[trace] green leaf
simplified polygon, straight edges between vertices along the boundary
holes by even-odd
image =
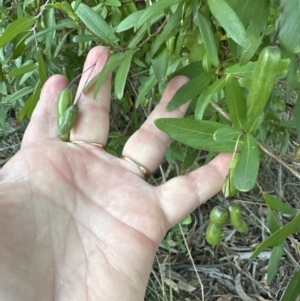
[[[205,48],[208,56],[212,64],[216,67],[218,67],[219,63],[218,50],[215,37],[212,28],[212,26],[207,18],[200,12],[199,11],[198,18],[198,24],[199,28]]]
[[[253,126],[256,121],[258,116],[262,114],[276,82],[279,77],[283,74],[287,67],[290,61],[289,59],[285,60],[281,59],[281,51],[278,47],[268,46],[263,49],[260,54],[257,63],[256,67],[253,74],[251,87],[250,88],[247,99],[247,131],[253,131]]]
[[[27,99],[19,114],[17,118],[18,122],[21,122],[24,118],[26,115],[29,119],[30,118],[32,114],[39,99],[41,90],[41,85],[39,81],[38,84],[35,86],[33,94]]]
[[[55,50],[54,57],[58,57],[57,56],[60,52],[62,48],[65,44],[65,42],[68,36],[68,34],[65,34],[65,35],[61,37],[59,42]]]
[[[170,37],[174,37],[176,32],[176,28],[178,28],[178,24],[180,21],[182,14],[182,8],[176,10],[176,12],[169,17],[168,20],[161,33],[156,36],[156,37],[151,44],[151,56],[153,57],[160,48],[162,44],[166,43],[166,42]]]
[[[159,14],[166,9],[173,5],[177,3],[179,3],[184,0],[166,0],[162,1],[159,1],[152,3],[152,5],[146,8],[141,15],[137,22],[136,27],[137,28],[139,27],[146,22],[146,21]]]
[[[47,79],[47,70],[46,65],[43,58],[41,53],[38,47],[37,49],[37,58],[38,62],[39,76],[39,77],[43,86]]]
[[[151,59],[151,63],[153,68],[154,73],[159,81],[160,81],[165,78],[167,72],[169,59],[169,55],[168,51],[166,47],[165,47],[160,51],[158,52],[156,56]]]
[[[61,1],[63,2],[57,2],[54,4],[53,5],[55,8],[65,12],[68,16],[70,18],[73,20],[76,20],[77,18],[77,17],[69,3],[65,1]]]
[[[138,95],[136,100],[135,105],[136,108],[142,103],[145,98],[145,97],[149,92],[157,83],[158,81],[155,75],[153,74],[140,86]]]
[[[146,33],[148,28],[147,23],[146,23],[142,25],[135,34],[132,39],[129,43],[128,46],[129,48],[133,48],[136,47],[137,44],[142,40]]]
[[[223,72],[224,75],[230,75],[238,78],[242,78],[251,79],[253,75],[257,62],[250,62],[245,65],[241,66],[240,64],[231,65],[231,66],[224,69]]]
[[[241,21],[234,11],[227,3],[225,0],[208,0],[208,4],[211,12],[217,20],[226,31],[229,36],[238,44],[242,46],[247,46],[247,40],[246,31]]]
[[[244,94],[243,90],[239,85],[236,79],[232,77],[228,77],[227,80],[225,88],[225,94],[227,102],[228,112],[228,113],[233,124],[233,125],[239,129],[244,129],[246,124],[247,104],[246,98]]]
[[[296,121],[296,129],[297,133],[298,141],[300,141],[300,92],[298,92],[297,95],[297,100],[294,108],[294,112]]]
[[[211,121],[208,121],[177,118],[162,118],[154,121],[155,125],[160,129],[166,133],[175,140],[192,147],[198,149],[215,152],[232,152],[235,148],[237,144],[235,140],[225,141],[219,142],[214,140],[213,136],[216,131],[221,128],[230,128],[229,126],[219,123]],[[237,147],[238,149],[241,147],[241,143],[238,143]]]
[[[236,13],[239,17],[241,21],[244,25],[246,27],[251,21],[255,14],[257,14],[261,7],[261,3],[262,3],[266,0],[253,0],[249,1],[237,1],[237,3],[234,9]]]
[[[29,44],[32,41],[40,37],[45,35],[45,36],[49,34],[50,32],[52,35],[55,30],[60,30],[67,27],[68,28],[74,28],[76,23],[72,20],[68,19],[66,20],[64,20],[58,24],[50,28],[47,28],[43,30],[38,32],[35,34],[31,35],[25,40],[25,44]]]
[[[121,2],[117,0],[105,0],[105,5],[119,7],[117,6],[121,6]]]
[[[116,30],[116,32],[122,32],[127,30],[135,26],[140,17],[144,12],[144,10],[139,10],[129,15],[124,19],[121,22],[117,27]]]
[[[4,32],[2,36],[0,38],[0,48],[2,47],[14,39],[18,34],[26,32],[36,21],[36,17],[27,16],[18,19],[10,24]]]
[[[270,9],[269,5],[269,1],[265,0],[255,0],[250,1],[246,1],[247,5],[246,11],[249,12],[249,6],[255,11],[253,14],[250,8],[251,14],[249,14],[250,18],[250,24],[247,29],[247,44],[242,50],[240,60],[240,64],[243,65],[249,62],[254,55],[258,49],[264,36],[264,34],[267,24]],[[244,3],[246,2],[240,1],[237,3]]]
[[[203,68],[202,63],[201,61],[195,61],[197,62],[193,62],[181,68],[169,76],[170,79],[176,76],[181,75],[187,76],[190,79],[192,79],[198,76],[204,72],[205,72]]]
[[[31,72],[37,69],[37,64],[31,63],[24,65],[21,67],[11,71],[8,75],[7,73],[7,78],[15,77],[16,76],[23,75],[23,74]]]
[[[280,21],[280,25],[279,38],[280,44],[284,46],[286,49],[292,53],[300,53],[300,34],[299,36],[300,28],[300,24],[298,21],[300,18],[300,0],[291,0],[289,1],[282,1],[283,8],[283,12]]]
[[[220,141],[224,141],[237,140],[239,136],[241,133],[238,129],[230,127],[223,127],[225,128],[221,128],[216,131],[213,136],[214,140],[219,142]]]
[[[55,12],[54,8],[49,8],[51,9],[48,9],[46,14],[47,22],[47,28],[51,28],[56,25]],[[50,57],[51,53],[51,49],[53,40],[54,39],[56,30],[52,30],[54,31],[48,33],[46,39],[46,44],[45,42],[46,48],[46,52]]]
[[[96,85],[94,89],[93,98],[96,99],[100,89],[108,73],[112,71],[118,67],[122,59],[124,54],[122,54],[124,53],[116,55],[116,54],[111,55],[108,60],[102,71],[90,80],[84,88],[83,91],[85,93],[89,90],[92,85],[96,84]]]
[[[84,93],[94,84],[96,83],[93,94],[93,99],[97,99],[97,96],[108,73],[116,69],[120,64],[123,58],[124,54],[125,53],[121,53],[123,54],[111,55],[108,61],[102,71],[91,80],[89,82],[84,89]]]
[[[226,81],[225,77],[222,78],[217,80],[211,85],[205,88],[198,98],[195,110],[195,119],[201,120],[203,117],[205,111],[210,101],[215,93],[218,93],[224,88]]]
[[[0,105],[0,128],[3,134],[5,139],[7,138],[7,134],[6,121],[6,117],[7,113],[9,110],[10,109],[9,106]]]
[[[118,99],[122,99],[126,82],[127,80],[128,73],[130,68],[133,55],[135,51],[132,49],[127,50],[125,53],[118,69],[116,73],[115,82],[115,86],[114,84],[115,89],[115,93]]]
[[[277,213],[272,209],[269,207],[267,207],[267,221],[268,227],[271,233],[273,233],[277,231],[281,226],[281,224],[279,220],[278,219]]]
[[[299,231],[300,216],[299,212],[293,220],[288,223],[282,227],[277,231],[273,233],[264,241],[263,241],[251,255],[249,258],[252,259],[259,255],[259,254],[267,248],[281,245],[285,240],[287,237]]]
[[[34,89],[34,87],[28,86],[30,87],[26,87],[16,91],[14,94],[9,97],[8,101],[9,103],[13,103],[14,101],[18,100],[26,95],[30,94]]]
[[[297,82],[298,74],[298,56],[294,54],[291,54],[289,57],[291,61],[290,65],[288,67],[286,76],[287,78],[287,84],[288,82],[286,89],[286,97],[285,95],[286,100],[288,100],[290,99],[292,94],[294,91],[293,82]]]
[[[264,199],[267,205],[271,208],[279,212],[286,214],[292,215],[296,215],[298,212],[297,210],[293,208],[289,205],[283,202],[277,198],[268,194],[263,194]]]
[[[246,134],[245,137],[244,146],[241,152],[240,157],[235,170],[234,177],[234,185],[238,190],[243,191],[248,191],[252,189],[255,185],[257,177],[259,166],[259,151],[256,140],[251,134]]]
[[[167,111],[171,111],[176,108],[192,99],[199,94],[208,86],[209,82],[213,76],[213,73],[209,73],[203,72],[203,73],[192,79],[185,84],[177,90],[177,91],[167,106]]]
[[[273,248],[268,264],[267,279],[267,283],[270,283],[274,278],[275,277],[278,270],[278,266],[282,256],[284,249],[284,243],[280,245]]]
[[[186,156],[185,154],[184,160],[182,164],[182,169],[187,169],[193,165],[196,159],[199,154],[199,150],[188,147],[187,146]]]
[[[78,16],[91,32],[92,32],[103,40],[109,43],[113,43],[117,41],[117,37],[115,36],[114,31],[106,22],[102,17],[89,7],[85,4],[81,3],[76,11],[76,13]]]
[[[298,297],[300,294],[300,271],[298,271],[298,272],[294,274],[285,290],[284,294],[281,300],[282,301],[296,301]]]

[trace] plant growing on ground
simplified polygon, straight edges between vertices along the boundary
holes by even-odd
[[[255,187],[262,157],[268,155],[274,158],[300,179],[300,175],[289,162],[297,160],[282,154],[287,153],[291,139],[299,140],[300,134],[299,69],[298,62],[300,47],[299,0],[256,0],[248,1],[226,0],[181,0],[135,1],[131,0],[51,1],[26,0],[22,2],[0,0],[0,125],[3,138],[7,139],[6,119],[8,115],[16,115],[18,124],[30,117],[39,98],[41,88],[48,77],[55,73],[62,73],[72,80],[80,72],[87,51],[94,45],[101,44],[109,47],[112,54],[103,71],[89,82],[85,89],[95,84],[94,95],[95,99],[107,74],[113,71],[113,96],[123,121],[129,123],[129,132],[137,129],[141,122],[140,110],[148,111],[155,102],[169,79],[180,74],[188,76],[190,80],[175,95],[166,108],[170,111],[190,100],[188,113],[184,119],[160,119],[155,122],[158,127],[180,143],[174,144],[168,154],[167,160],[180,160],[185,169],[193,165],[199,150],[206,151],[208,159],[216,152],[234,152],[234,161],[224,190],[227,197],[237,193],[250,191]],[[273,247],[272,257],[269,264],[268,281],[274,276],[287,237],[299,231],[298,223],[299,215],[298,211],[270,195],[263,193],[268,210],[268,226],[272,234],[257,248],[252,257],[267,247]],[[116,155],[120,153],[126,134],[116,127],[112,133],[108,150]],[[289,289],[282,300],[295,300],[298,293],[296,283],[300,281],[299,273],[295,273]],[[283,226],[276,217],[278,211],[295,217]],[[293,107],[292,115],[283,115],[287,107]]]

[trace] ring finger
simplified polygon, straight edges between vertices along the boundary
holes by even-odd
[[[168,85],[160,102],[147,119],[138,131],[133,134],[127,142],[124,147],[122,155],[132,160],[146,168],[149,173],[154,172],[161,162],[168,148],[171,141],[170,137],[155,126],[154,120],[159,118],[178,117],[183,117],[188,106],[188,103],[185,104],[177,108],[170,112],[166,112],[166,107],[169,102],[177,90],[189,80],[183,76],[179,76],[172,79]],[[128,163],[128,167],[132,168],[133,164]]]

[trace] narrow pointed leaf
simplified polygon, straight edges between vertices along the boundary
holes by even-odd
[[[56,25],[55,12],[54,8],[49,8],[47,11],[46,15],[47,21],[47,27],[50,28],[51,28]],[[51,48],[52,44],[55,34],[56,31],[54,29],[53,31],[48,33],[46,39],[46,51],[49,56],[51,56]]]
[[[67,19],[60,22],[60,23],[50,28],[47,28],[36,33],[37,34],[32,34],[25,40],[25,44],[29,44],[32,41],[40,37],[45,36],[50,33],[51,33],[52,35],[55,30],[59,30],[63,28],[73,28],[77,25],[76,24],[73,20]]]
[[[257,177],[259,166],[259,150],[255,139],[251,134],[246,134],[245,137],[244,146],[241,152],[240,157],[235,170],[234,177],[234,184],[237,189],[241,191],[248,191],[252,189],[255,185]]]
[[[278,266],[280,262],[284,249],[284,243],[280,245],[273,248],[268,264],[267,279],[267,283],[269,283],[273,280],[276,275],[278,270]]]
[[[167,107],[167,111],[172,111],[172,110],[189,101],[199,94],[208,86],[209,82],[213,76],[213,73],[209,73],[203,72],[203,73],[189,81],[180,88],[175,94],[172,99],[168,104]]]
[[[137,28],[139,27],[148,20],[157,15],[166,9],[173,5],[182,1],[184,0],[162,0],[164,1],[159,1],[152,3],[153,4],[145,9],[137,22],[136,27]]]
[[[31,93],[34,89],[34,87],[28,86],[30,87],[26,87],[16,91],[13,95],[10,96],[8,100],[10,102],[8,103],[13,103],[17,100],[18,100],[23,97]]]
[[[293,208],[289,205],[283,202],[275,197],[268,194],[263,194],[264,199],[268,206],[273,209],[277,211],[286,214],[295,215],[299,212],[297,210]]]
[[[195,118],[199,120],[201,120],[202,119],[206,109],[208,105],[214,94],[220,92],[224,87],[226,83],[226,81],[225,77],[222,78],[217,80],[211,85],[205,88],[198,98],[195,111]]]
[[[300,0],[291,0],[289,1],[282,1],[283,7],[283,11],[280,23],[279,39],[281,44],[289,51],[293,53],[300,53],[300,34],[299,36],[300,28],[300,21],[299,23],[300,15]]]
[[[273,233],[264,241],[263,241],[251,255],[249,258],[252,259],[259,255],[259,254],[267,248],[277,246],[283,243],[287,237],[299,231],[300,218],[300,214],[298,213],[293,220],[288,223],[277,231]]]
[[[203,66],[201,61],[195,61],[197,62],[193,62],[181,68],[169,76],[170,79],[176,76],[181,75],[187,76],[190,79],[192,79],[198,76],[204,72]]]
[[[239,64],[232,65],[224,69],[223,72],[226,75],[231,75],[236,77],[241,78],[251,79],[253,75],[257,62],[250,62],[245,65],[242,66]]]
[[[225,141],[219,142],[214,140],[213,136],[216,131],[221,128],[230,128],[229,126],[219,123],[211,121],[208,121],[177,118],[163,118],[155,120],[155,125],[160,129],[166,133],[175,140],[192,147],[198,149],[215,152],[231,152],[235,149],[236,145],[236,140]],[[238,143],[237,148],[240,149],[242,143]]]
[[[250,61],[256,52],[260,45],[263,38],[267,23],[269,14],[269,0],[256,0],[254,1],[245,1],[248,5],[245,11],[249,11],[249,6],[256,11],[255,13],[251,13],[250,18],[250,23],[246,31],[247,35],[247,44],[242,50],[240,61],[240,65],[244,65]],[[244,1],[240,1],[237,3],[241,3]]]
[[[242,46],[246,46],[247,44],[246,35],[246,31],[241,21],[237,15],[234,11],[228,4],[225,0],[208,0],[208,3],[210,10],[213,15],[225,30],[230,37],[238,44]]]
[[[116,32],[122,32],[127,30],[135,26],[140,17],[144,12],[144,10],[140,10],[135,12],[134,12],[129,15],[124,19],[120,22],[116,29]]]
[[[294,109],[294,111],[296,122],[296,130],[298,139],[300,142],[300,92],[298,92],[297,99]]]
[[[7,78],[15,77],[16,76],[23,75],[23,74],[31,72],[37,69],[38,68],[37,64],[32,63],[28,63],[30,64],[27,64],[10,72],[11,73],[7,74]]]
[[[253,126],[256,121],[257,117],[262,114],[266,105],[270,95],[277,80],[283,73],[286,69],[289,63],[289,60],[281,60],[281,50],[277,47],[272,46],[268,46],[263,49],[260,54],[257,63],[256,67],[253,74],[252,81],[247,100],[247,108],[248,106],[247,115],[247,130],[251,131]]]
[[[156,85],[158,81],[155,75],[153,73],[143,84],[140,88],[139,91],[135,104],[136,109],[140,104],[146,97],[146,96],[152,88]]]
[[[158,80],[159,81],[160,81],[165,78],[167,72],[169,59],[169,54],[167,49],[166,47],[157,53],[157,54],[151,61],[152,66],[155,74]]]
[[[18,19],[10,24],[6,29],[0,38],[0,48],[2,47],[14,39],[18,34],[26,32],[31,26],[35,23],[36,19],[35,17],[27,16]]]
[[[64,1],[60,2],[56,2],[53,6],[57,9],[64,11],[69,17],[70,18],[74,20],[78,19],[77,18],[77,17],[73,10],[71,6],[68,2]]]
[[[224,141],[237,140],[239,136],[241,133],[238,129],[231,127],[226,127],[218,129],[214,134],[213,137],[215,141]]]
[[[269,207],[267,207],[267,224],[270,231],[272,233],[276,232],[281,226],[281,222],[279,221],[277,213],[271,208]]]
[[[282,301],[296,301],[300,294],[300,271],[298,271],[298,272],[294,274],[289,283],[287,287],[281,300]]]
[[[116,69],[119,65],[123,57],[123,54],[118,54],[120,55],[111,55],[108,61],[102,71],[92,79],[89,82],[85,87],[83,91],[84,91],[85,94],[86,92],[91,86],[95,84],[94,92],[93,94],[93,98],[96,99],[99,91],[108,73]]]
[[[45,63],[42,55],[39,48],[37,50],[38,69],[39,71],[39,76],[42,85],[46,82],[47,78],[47,70],[46,65]]]
[[[200,12],[198,16],[198,24],[202,39],[209,58],[212,64],[216,67],[218,67],[219,63],[218,50],[215,37],[212,28],[212,26],[208,19]]]
[[[85,4],[81,3],[76,11],[76,13],[78,16],[91,32],[92,32],[97,36],[109,43],[113,43],[116,42],[117,38],[114,33],[114,29],[110,27],[102,17],[89,7]]]
[[[126,51],[118,69],[116,73],[115,82],[115,93],[118,99],[121,99],[123,96],[125,85],[127,80],[127,76],[130,68],[132,59],[134,52],[134,51],[135,50],[131,49],[127,51]]]
[[[41,90],[41,86],[40,81],[36,86],[32,94],[32,95],[29,96],[21,110],[17,118],[18,122],[20,122],[24,119],[25,115],[27,118],[30,118],[32,114],[39,99]]]
[[[233,124],[233,125],[239,129],[244,129],[246,125],[247,103],[243,90],[239,85],[237,80],[236,79],[232,77],[228,77],[225,88],[225,94],[227,102],[228,112],[228,113]]]
[[[176,28],[178,28],[178,24],[182,15],[182,9],[177,9],[177,11],[168,18],[168,20],[161,33],[157,35],[155,39],[151,44],[151,55],[154,56],[159,49],[160,49],[161,45],[167,41],[170,37],[174,37]]]
[[[264,2],[269,0],[252,0],[250,1],[237,1],[237,3],[234,9],[236,13],[237,14],[244,25],[244,26],[248,26],[255,14],[257,14]]]

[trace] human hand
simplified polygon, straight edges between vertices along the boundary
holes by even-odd
[[[24,136],[21,149],[3,168],[0,172],[0,299],[9,301],[56,300],[90,301],[95,300],[143,300],[155,253],[167,230],[220,190],[227,173],[231,154],[220,154],[208,164],[186,175],[175,178],[157,187],[153,187],[144,180],[142,171],[135,165],[125,160],[108,154],[104,149],[94,145],[66,143],[57,138],[56,102],[60,91],[67,86],[67,81],[63,76],[55,75],[48,80],[43,88],[40,99]],[[124,147],[123,155],[134,160],[152,172],[158,167],[170,143],[170,138],[154,126],[153,119],[165,117],[183,117],[187,104],[171,112],[166,112],[166,105],[178,88],[188,80],[184,77],[175,77],[168,85],[161,101],[138,131],[132,135]],[[109,128],[110,88],[110,76],[108,76],[99,94],[97,103],[92,98],[92,88],[79,99],[79,117],[71,133],[71,141],[76,140],[106,144]],[[95,47],[89,53],[84,70],[96,61],[103,48]],[[102,53],[92,73],[92,77],[101,71],[109,55],[108,50]],[[89,74],[84,72],[78,88],[79,95]]]

